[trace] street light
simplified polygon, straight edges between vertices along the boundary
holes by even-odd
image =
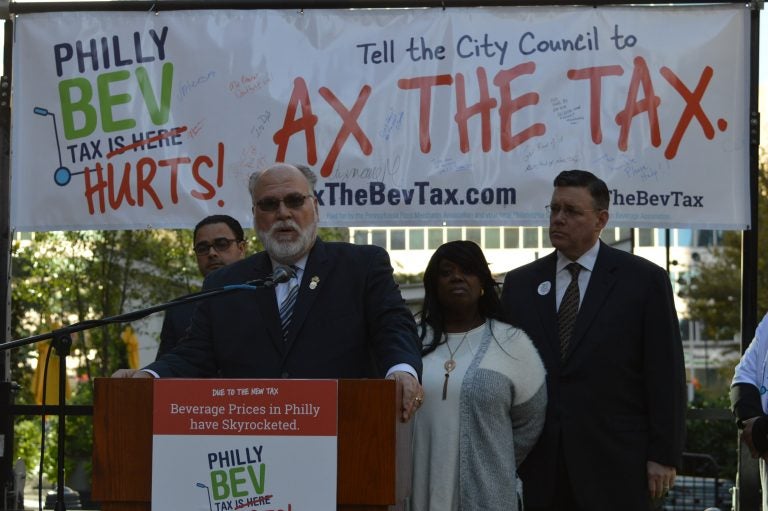
[[[207,491],[209,503],[209,507],[210,511],[214,511],[212,509],[212,503],[211,499],[210,490],[208,486],[202,483],[198,482],[197,484],[196,482],[196,486],[200,488],[205,488]]]

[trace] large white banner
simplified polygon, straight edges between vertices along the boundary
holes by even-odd
[[[324,226],[396,225],[543,225],[555,174],[575,167],[595,172],[610,184],[612,225],[743,229],[748,227],[748,103],[749,11],[746,5],[684,7],[533,7],[294,11],[175,11],[155,13],[49,13],[16,16],[13,56],[12,225],[17,230],[165,227],[191,226],[207,214],[228,213],[250,224],[249,174],[275,161],[307,163],[319,174],[317,193]]]

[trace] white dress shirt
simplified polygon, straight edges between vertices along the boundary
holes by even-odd
[[[571,274],[567,267],[570,263],[575,262],[581,266],[581,270],[578,277],[579,293],[579,306],[581,304],[593,270],[600,247],[599,239],[592,248],[591,248],[575,261],[571,261],[558,250],[557,255],[556,278],[556,302],[558,311],[566,290],[572,278]]]

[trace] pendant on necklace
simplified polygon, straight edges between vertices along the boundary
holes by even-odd
[[[449,373],[455,369],[456,363],[454,359],[454,355],[458,353],[461,346],[467,338],[469,331],[464,333],[464,334],[460,342],[456,347],[455,351],[450,349],[451,348],[446,335],[445,343],[450,355],[449,359],[445,361],[444,365],[445,373],[445,378],[443,386],[442,395],[442,400],[447,400],[447,388],[449,376]]]
[[[450,372],[455,369],[456,363],[452,357],[445,361],[444,365],[445,373],[445,378],[442,391],[442,400],[447,400],[447,388],[449,376]]]

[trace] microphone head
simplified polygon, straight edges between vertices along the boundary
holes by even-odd
[[[275,284],[283,283],[288,281],[296,275],[295,271],[291,268],[287,266],[278,266],[274,270],[270,280]]]

